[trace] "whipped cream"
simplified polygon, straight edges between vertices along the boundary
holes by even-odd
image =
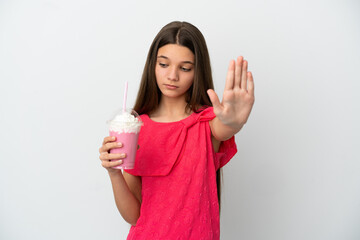
[[[109,130],[112,131],[119,133],[139,133],[140,129],[143,124],[140,118],[138,118],[134,116],[128,112],[123,112],[121,113],[116,115],[113,119],[108,122],[109,126]]]

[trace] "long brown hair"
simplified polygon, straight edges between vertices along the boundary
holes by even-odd
[[[203,106],[213,106],[207,94],[207,89],[214,89],[209,54],[205,40],[201,32],[192,24],[185,22],[174,21],[164,26],[156,36],[153,41],[150,47],[144,68],[140,86],[134,108],[134,110],[140,114],[148,114],[156,110],[159,105],[161,98],[161,92],[156,83],[155,69],[158,49],[168,44],[177,44],[186,47],[191,50],[195,57],[194,78],[193,84],[188,91],[186,99],[187,104],[186,109],[196,112]],[[220,206],[221,197],[221,169],[218,169],[216,176],[219,206]]]

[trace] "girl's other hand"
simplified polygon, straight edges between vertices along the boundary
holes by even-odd
[[[226,79],[225,89],[223,94],[223,98],[221,104],[218,97],[214,90],[210,89],[208,90],[208,94],[213,105],[214,112],[215,114],[223,124],[227,125],[236,129],[242,127],[246,123],[252,109],[255,100],[254,93],[254,83],[252,73],[247,71],[248,63],[242,56],[238,57],[236,62],[233,60],[230,62]]]
[[[109,173],[117,173],[122,171],[119,169],[114,169],[113,167],[121,165],[124,161],[122,159],[126,157],[125,153],[113,154],[110,153],[110,150],[116,148],[120,148],[122,147],[122,143],[118,142],[116,142],[116,138],[113,136],[109,136],[104,138],[102,145],[99,150],[100,155],[99,157],[102,163],[102,166],[106,169],[107,169]]]

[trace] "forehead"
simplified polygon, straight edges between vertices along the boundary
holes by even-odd
[[[159,48],[158,52],[157,57],[162,56],[166,57],[167,58],[172,61],[179,61],[177,62],[189,61],[194,62],[194,55],[191,51],[191,50],[186,47],[176,44],[168,44],[164,46],[160,48]]]

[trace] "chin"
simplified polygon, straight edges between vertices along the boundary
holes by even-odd
[[[178,98],[185,97],[184,95],[186,94],[182,94],[174,92],[170,92],[170,93],[166,91],[161,93],[163,94],[162,95],[169,98]]]

